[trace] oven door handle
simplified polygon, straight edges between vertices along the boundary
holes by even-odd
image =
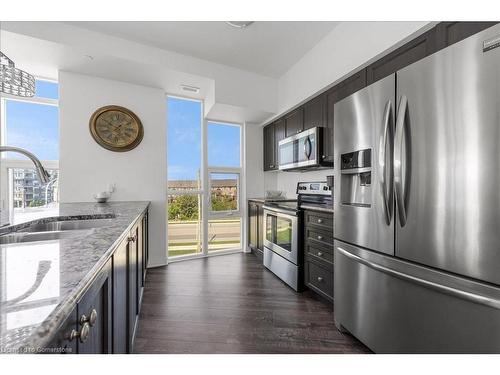
[[[268,211],[273,214],[274,213],[278,214],[278,216],[287,216],[285,217],[293,218],[297,217],[297,214],[285,209],[275,208],[277,207],[272,207],[264,205],[263,208],[263,209]]]

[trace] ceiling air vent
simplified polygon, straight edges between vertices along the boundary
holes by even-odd
[[[180,85],[181,90],[187,92],[192,93],[196,93],[197,95],[200,91],[200,88],[198,87],[187,85]]]

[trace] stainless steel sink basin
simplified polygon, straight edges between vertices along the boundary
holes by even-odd
[[[28,233],[37,232],[66,231],[88,229],[110,226],[113,219],[93,219],[89,220],[72,220],[58,221],[43,223],[33,224],[26,228],[18,231],[15,233],[19,233],[30,232]]]
[[[79,230],[54,231],[36,232],[16,232],[0,236],[0,244],[6,244],[19,243],[30,242],[45,241],[76,237],[80,236],[84,236],[88,235],[92,231],[89,229],[83,229]]]

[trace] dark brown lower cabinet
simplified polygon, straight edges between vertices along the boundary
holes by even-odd
[[[135,335],[136,325],[138,318],[139,306],[138,308],[139,300],[139,296],[138,292],[139,288],[138,283],[139,277],[138,268],[139,270],[138,255],[138,237],[137,235],[138,229],[136,224],[133,228],[127,240],[128,244],[128,322],[128,329],[129,335],[128,339],[129,350],[132,351]]]
[[[80,300],[77,305],[78,319],[78,330],[79,334],[78,341],[78,354],[99,354],[112,353],[112,282],[111,261],[109,261],[101,270],[89,289]]]
[[[309,210],[305,210],[304,215],[304,248],[305,252],[304,273],[304,284],[311,290],[327,301],[333,302],[333,285],[334,279],[333,256],[333,214],[331,213]]]
[[[148,251],[147,213],[136,222],[136,223],[115,250],[112,257],[98,273],[91,285],[79,300],[74,310],[68,316],[46,348],[51,348],[47,352],[58,352],[96,354],[113,353],[129,353],[133,352],[133,347],[145,277]]]
[[[263,233],[264,235],[263,226],[263,203],[256,201],[248,200],[248,245],[252,252],[260,258],[264,257],[263,256]]]
[[[113,263],[113,353],[125,353],[129,352],[128,327],[127,313],[128,309],[128,291],[127,287],[128,273],[127,263],[128,255],[128,242],[123,240],[115,252],[112,259]]]

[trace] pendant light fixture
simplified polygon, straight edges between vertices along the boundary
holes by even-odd
[[[3,53],[0,50],[0,92],[21,97],[33,97],[35,94],[35,80],[34,76],[22,70],[16,68],[14,62]]]

